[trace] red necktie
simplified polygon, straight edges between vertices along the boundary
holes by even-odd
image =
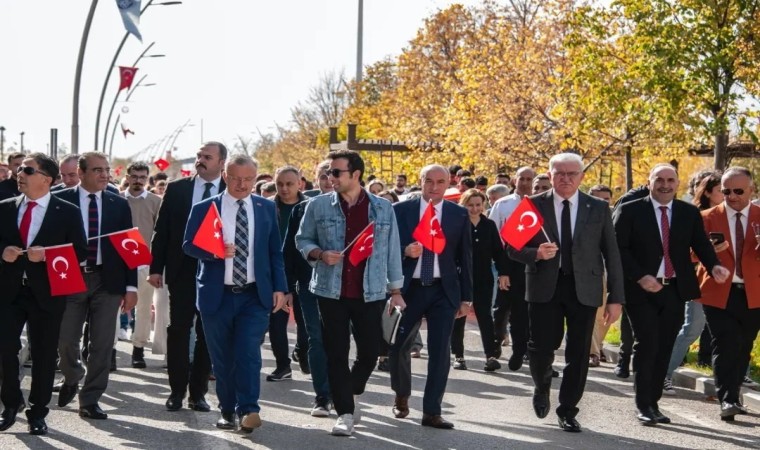
[[[675,273],[669,253],[669,238],[670,230],[668,218],[668,206],[660,206],[661,214],[661,227],[664,263],[664,278],[670,278],[674,277]]]
[[[736,262],[735,271],[736,275],[740,278],[743,278],[742,261],[743,248],[745,239],[744,228],[741,220],[742,214],[738,212],[735,214],[736,219],[735,232],[736,236],[735,257]]]
[[[21,220],[19,229],[25,249],[28,245],[28,236],[31,223],[32,213],[33,208],[38,204],[33,201],[27,202],[27,207]]]

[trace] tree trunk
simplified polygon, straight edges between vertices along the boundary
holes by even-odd
[[[724,132],[715,136],[714,155],[714,169],[719,170],[725,170],[728,160],[727,149],[729,138],[728,132]]]

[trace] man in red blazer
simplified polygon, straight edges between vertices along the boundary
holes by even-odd
[[[722,234],[724,242],[715,245],[720,264],[731,271],[731,283],[717,284],[701,264],[698,270],[702,296],[699,300],[704,306],[706,320],[712,334],[714,377],[721,405],[720,415],[722,420],[733,421],[735,415],[748,413],[740,401],[740,388],[749,363],[752,346],[760,327],[760,235],[753,228],[760,230],[760,208],[750,202],[755,187],[750,170],[742,167],[731,167],[722,175],[721,186],[725,199],[723,203],[702,213],[706,231],[710,233],[714,242],[720,242]]]

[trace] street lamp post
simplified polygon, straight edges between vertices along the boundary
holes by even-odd
[[[21,132],[20,133],[20,152],[24,153],[24,138],[25,132],[23,131]]]
[[[81,81],[81,76],[85,50],[91,25],[97,5],[98,0],[92,0],[88,16],[86,20],[80,45],[76,69],[73,100],[72,117],[72,128],[71,145],[73,154],[78,154],[79,112],[79,97]]]
[[[3,163],[4,159],[4,144],[5,142],[4,133],[6,129],[4,126],[0,126],[0,163]]]
[[[357,37],[357,50],[356,73],[355,79],[357,83],[362,81],[363,69],[363,24],[363,0],[358,0],[358,14]]]
[[[97,110],[95,130],[94,140],[95,150],[99,149],[98,148],[100,119],[107,86],[117,59],[130,33],[126,32],[113,57],[103,84]],[[158,3],[153,3],[154,0],[149,0],[141,10],[140,12],[140,16],[151,6],[168,6],[181,4],[183,1],[166,1]],[[104,140],[104,147],[105,145],[105,138]],[[97,2],[97,0],[92,1]]]
[[[156,83],[150,83],[142,84],[142,81],[148,76],[143,74],[143,77],[139,79],[135,86],[130,90],[124,102],[128,102],[132,95],[136,90],[139,86],[145,87],[154,86]],[[121,114],[119,114],[116,119],[112,130],[111,135],[109,146],[109,161],[112,157],[112,152],[114,139],[116,132],[120,119]]]

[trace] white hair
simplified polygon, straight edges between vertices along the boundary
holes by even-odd
[[[486,196],[496,195],[500,198],[509,194],[509,190],[507,186],[501,184],[497,184],[489,187],[486,191]]]
[[[249,155],[244,153],[238,153],[232,155],[226,159],[225,164],[225,171],[227,171],[230,166],[235,165],[240,166],[251,165],[258,169],[258,161]]]
[[[567,152],[554,155],[549,161],[549,170],[552,171],[555,165],[562,163],[577,163],[579,170],[583,171],[584,165],[583,161],[580,155],[573,153],[569,153]]]
[[[423,183],[428,173],[437,170],[445,173],[447,178],[450,179],[450,174],[449,170],[445,167],[441,165],[435,164],[430,164],[432,165],[427,165],[422,168],[420,172],[420,179]]]

